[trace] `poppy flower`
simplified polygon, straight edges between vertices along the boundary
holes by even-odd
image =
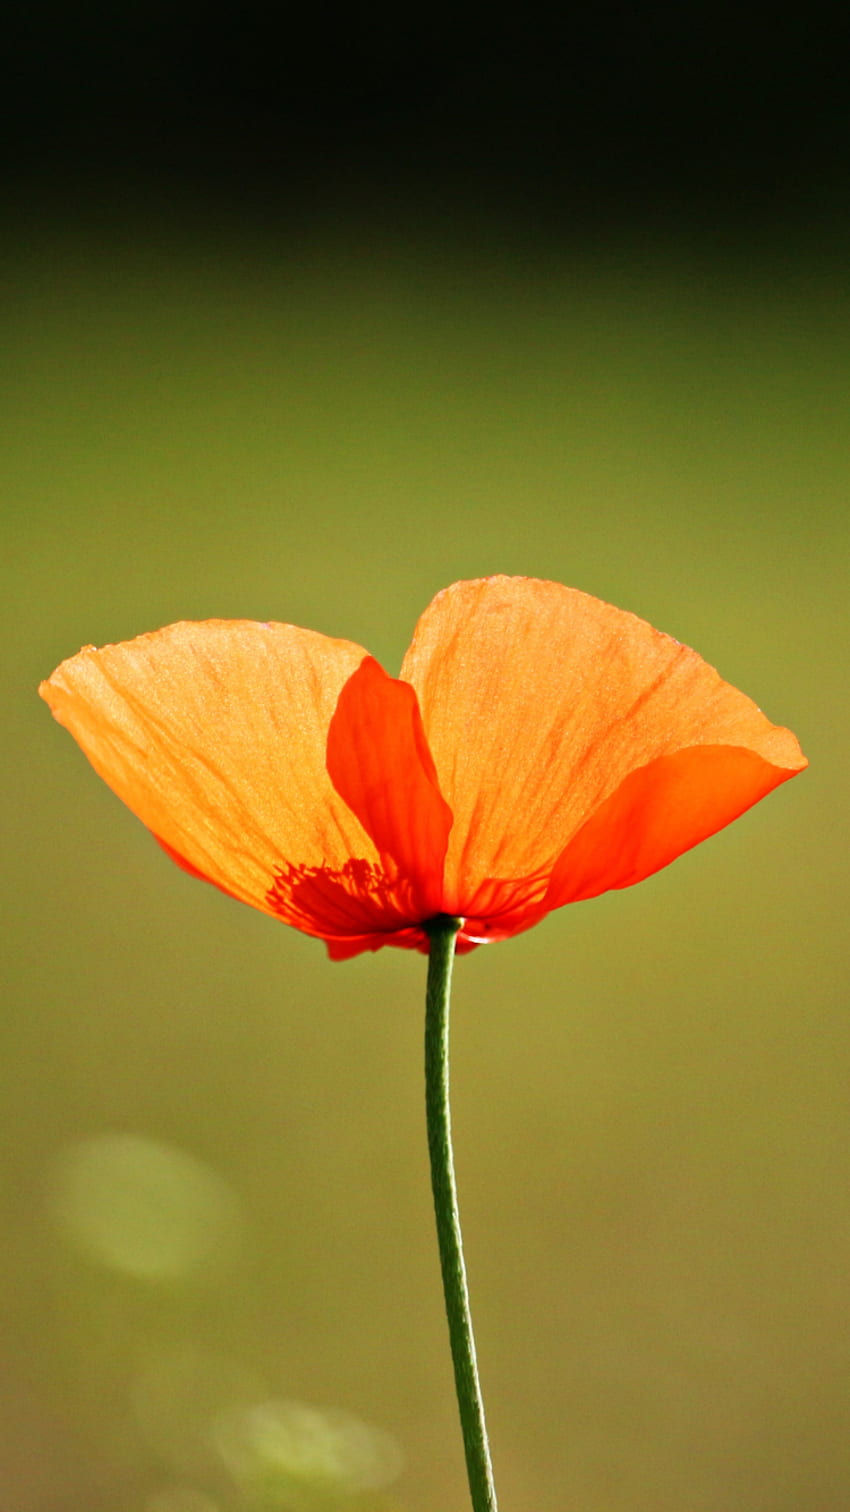
[[[360,646],[285,624],[219,620],[179,623],[121,644],[85,649],[59,667],[40,690],[58,720],[69,729],[97,771],[179,865],[227,893],[325,942],[334,960],[390,944],[428,952],[427,921],[442,913],[463,919],[456,946],[460,952],[528,929],[557,907],[639,882],[721,828],[807,765],[793,733],[771,724],[758,708],[687,647],[626,612],[560,584],[523,578],[494,577],[455,584],[437,595],[419,621],[398,678],[392,677]]]

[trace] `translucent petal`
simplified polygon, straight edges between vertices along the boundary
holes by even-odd
[[[335,791],[326,769],[327,730],[343,686],[367,653],[359,646],[287,625],[234,621],[180,623],[122,644],[86,649],[62,664],[40,690],[58,720],[70,730],[97,771],[181,865],[259,909],[281,913],[268,894],[280,869],[290,863],[341,870],[353,856],[377,865],[377,851],[353,813]]]
[[[794,736],[769,722],[758,708],[692,651],[640,619],[577,590],[533,579],[498,577],[456,584],[438,595],[420,619],[401,673],[417,690],[425,731],[443,794],[454,815],[445,872],[444,909],[461,914],[472,913],[474,896],[487,879],[514,879],[527,889],[528,880],[550,874],[571,840],[631,774],[662,757],[693,746],[731,746],[747,751],[786,776],[806,765]],[[682,828],[675,839],[680,851],[695,843]]]

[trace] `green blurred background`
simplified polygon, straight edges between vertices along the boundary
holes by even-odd
[[[732,209],[711,231],[656,194],[654,218],[610,211],[576,226],[528,209],[514,182],[487,210],[409,193],[400,212],[382,178],[368,203],[347,191],[288,198],[288,215],[257,213],[272,200],[269,164],[249,210],[221,210],[225,195],[120,194],[102,163],[81,209],[55,173],[43,195],[25,187],[4,252],[3,634],[6,1008],[3,1015],[2,1502],[16,1512],[459,1512],[467,1505],[430,1208],[422,1103],[422,958],[393,950],[331,966],[320,946],[180,874],[102,784],[36,698],[37,682],[82,645],[123,639],[183,617],[282,619],[360,642],[396,671],[420,610],[449,581],[500,571],[556,578],[635,611],[691,645],[800,738],[812,770],[640,888],[561,911],[532,933],[461,960],[455,985],[454,1100],[461,1200],[497,1480],[505,1512],[846,1512],[850,1496],[847,1293],[850,1258],[846,972],[847,523],[850,309],[839,241],[803,232],[801,216],[743,230]]]

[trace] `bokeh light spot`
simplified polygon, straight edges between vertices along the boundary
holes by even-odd
[[[245,1409],[231,1409],[220,1414],[213,1427],[215,1446],[244,1496],[257,1499],[280,1512],[310,1512],[389,1485],[401,1472],[403,1457],[396,1441],[386,1432],[366,1424],[339,1408],[318,1409],[296,1401],[269,1400]]]
[[[67,1242],[89,1258],[117,1271],[147,1282],[168,1282],[193,1277],[198,1271],[219,1267],[233,1256],[242,1229],[239,1203],[230,1186],[207,1165],[186,1152],[145,1137],[123,1133],[98,1135],[66,1146],[54,1162],[50,1175],[49,1209]]]

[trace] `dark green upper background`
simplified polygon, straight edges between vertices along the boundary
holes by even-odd
[[[202,6],[191,1],[73,7],[55,0],[34,0],[5,17],[0,159],[10,183],[27,193],[37,184],[69,199],[144,191],[275,221],[340,200],[357,205],[465,206],[574,237],[592,221],[604,226],[685,214],[705,224],[821,223],[845,214],[850,141],[846,86],[850,19],[839,7],[816,4],[782,14],[715,3],[612,4],[534,12],[442,4],[389,11],[361,6]]]

